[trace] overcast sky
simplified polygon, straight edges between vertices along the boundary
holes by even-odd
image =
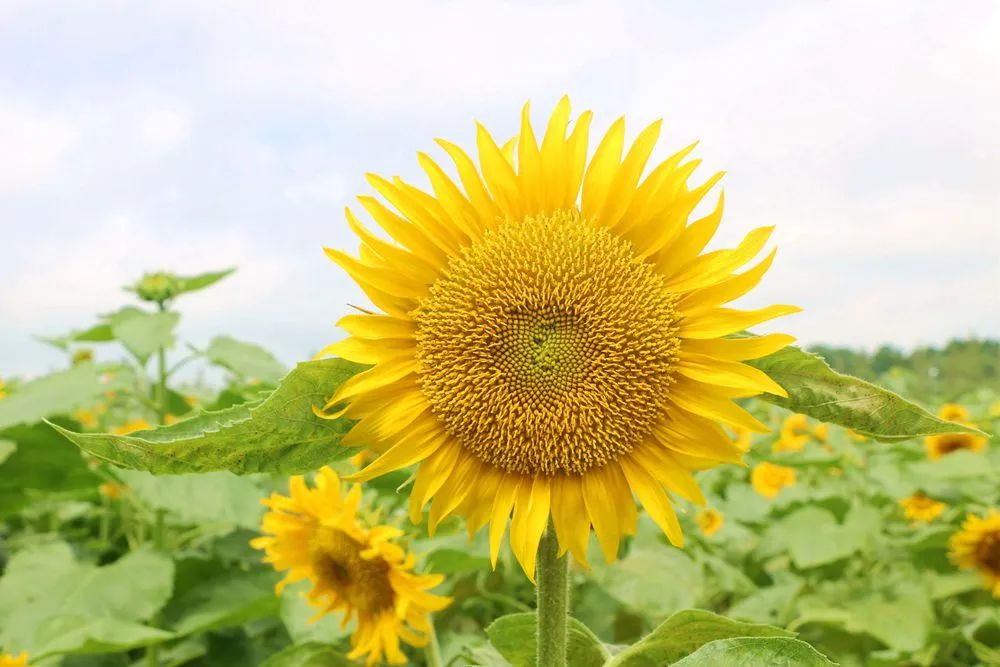
[[[61,362],[60,355],[31,338],[81,327],[129,300],[120,288],[149,268],[191,273],[237,265],[240,271],[216,288],[181,300],[183,338],[200,345],[219,332],[263,344],[288,362],[306,358],[339,335],[332,325],[360,292],[321,252],[322,245],[355,249],[341,211],[354,195],[368,192],[362,175],[369,171],[418,179],[415,151],[431,150],[438,135],[471,146],[476,118],[504,137],[512,135],[527,98],[540,124],[561,94],[569,93],[577,110],[592,108],[601,131],[624,112],[632,133],[657,117],[665,117],[663,154],[700,138],[701,175],[725,168],[726,209],[720,243],[732,241],[755,226],[775,224],[779,255],[765,283],[746,305],[783,301],[806,308],[780,325],[803,340],[870,347],[889,341],[906,347],[968,335],[1000,335],[1000,2],[978,2],[515,2],[452,3],[0,2],[0,375],[39,373]]]

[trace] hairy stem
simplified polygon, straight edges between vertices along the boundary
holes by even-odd
[[[537,666],[542,667],[567,667],[567,628],[569,608],[569,588],[568,555],[558,557],[558,544],[553,525],[550,520],[548,528],[539,545],[536,568],[537,584],[537,608],[538,626],[537,649]]]

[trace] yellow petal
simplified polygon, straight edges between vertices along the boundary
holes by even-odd
[[[683,536],[679,522],[670,500],[660,484],[639,465],[628,456],[624,456],[619,462],[631,488],[642,503],[648,514],[664,533],[673,545],[677,547],[683,547]]]
[[[689,352],[684,352],[675,367],[679,373],[699,382],[727,387],[741,388],[757,392],[765,392],[787,398],[787,392],[764,372],[739,362],[725,361]]]
[[[719,308],[697,313],[685,318],[679,327],[678,334],[681,338],[702,339],[717,338],[738,332],[765,321],[782,316],[800,312],[801,308],[790,305],[773,305],[759,309],[746,311],[724,308]]]
[[[585,218],[596,218],[602,207],[620,163],[624,139],[624,116],[613,124],[600,143],[597,148],[584,177],[581,212]]]

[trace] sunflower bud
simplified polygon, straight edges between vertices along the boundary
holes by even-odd
[[[162,304],[178,295],[181,291],[180,281],[174,275],[164,272],[146,273],[139,282],[129,288],[137,294],[141,300]]]
[[[92,361],[94,357],[92,349],[87,348],[82,348],[75,351],[72,357],[72,364],[74,367],[83,363]]]

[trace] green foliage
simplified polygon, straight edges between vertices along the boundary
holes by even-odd
[[[277,383],[287,372],[285,366],[266,350],[258,345],[239,341],[227,336],[214,337],[205,351],[205,356],[213,363],[226,368],[245,380],[257,380],[273,384]]]
[[[979,431],[969,427],[940,419],[894,393],[854,377],[842,375],[834,371],[819,357],[792,346],[749,363],[765,372],[788,392],[788,398],[765,394],[763,399],[795,412],[803,413],[822,421],[839,425],[884,441],[901,440],[935,434]]]
[[[17,391],[0,401],[0,429],[21,424],[30,424],[46,417],[69,414],[76,409],[90,405],[104,396],[106,392],[121,389],[127,380],[127,374],[117,372],[117,368],[86,363],[72,368],[54,373],[20,385]],[[115,372],[107,381],[104,375],[109,372]]]
[[[533,613],[523,613],[504,616],[493,622],[486,631],[491,643],[513,667],[532,667],[536,666],[537,640],[537,616]],[[598,638],[584,625],[571,617],[568,628],[567,658],[568,664],[581,667],[600,667],[610,658],[610,654]]]
[[[343,382],[364,367],[337,358],[300,363],[285,379],[276,391],[258,403],[246,404],[216,412],[207,412],[182,422],[133,435],[76,433],[52,424],[57,430],[88,453],[121,467],[158,473],[182,473],[227,470],[240,474],[260,472],[302,473],[351,455],[353,451],[339,446],[340,440],[352,424],[346,419],[326,420],[313,414],[312,407],[319,405]]]
[[[723,664],[729,667],[757,667],[763,665],[774,667],[831,667],[835,664],[806,643],[796,639],[785,637],[739,637],[709,642],[694,653],[674,663],[675,667],[716,667]]]

